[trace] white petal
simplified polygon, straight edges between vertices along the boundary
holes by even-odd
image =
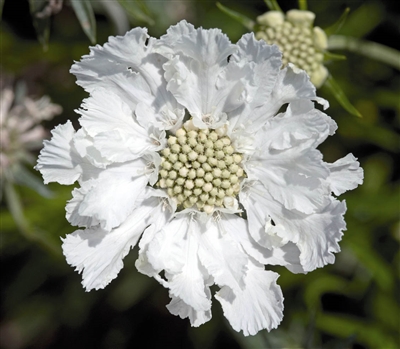
[[[89,181],[81,183],[82,188],[81,192],[82,196],[82,201],[77,203],[77,214],[82,217],[90,217],[96,221],[99,221],[102,227],[106,230],[110,230],[116,227],[123,222],[132,211],[136,204],[136,200],[144,191],[148,180],[146,176],[142,174],[146,165],[143,159],[141,158],[130,162],[111,166],[97,174]]]
[[[90,55],[83,56],[82,61],[74,64],[70,71],[77,76],[77,84],[85,88],[89,93],[101,87],[118,95],[134,110],[137,104],[144,101],[149,105],[155,106],[156,112],[159,112],[163,106],[167,106],[171,110],[177,109],[178,105],[172,95],[165,88],[166,83],[163,77],[162,65],[166,62],[166,59],[153,51],[153,45],[156,40],[147,36],[147,29],[143,28],[134,28],[123,36],[111,37],[104,47],[98,45],[91,48]],[[150,118],[154,116],[149,115]]]
[[[179,298],[172,296],[172,300],[166,307],[171,313],[171,314],[179,316],[182,319],[189,318],[190,322],[193,327],[198,327],[211,319],[211,309],[204,311],[199,311],[188,305],[183,301]]]
[[[236,216],[231,214],[222,214],[221,216],[217,215],[217,218],[213,218],[204,223],[201,223],[201,233],[199,237],[199,257],[201,262],[214,278],[216,283],[220,286],[228,286],[235,289],[244,287],[243,279],[245,275],[248,257],[241,248],[239,244],[230,236],[230,232],[225,218],[228,217],[236,222],[238,228],[243,228],[244,221],[240,219]]]
[[[261,127],[266,120],[265,113],[259,113],[266,100],[269,98],[274,88],[275,82],[278,76],[282,62],[281,59],[281,54],[277,46],[268,45],[264,40],[255,40],[253,32],[242,36],[242,38],[237,42],[238,52],[232,55],[231,60],[246,67],[250,67],[250,71],[245,78],[247,81],[246,91],[247,93],[246,100],[250,103],[246,103],[240,113],[235,116],[231,115],[229,127],[232,129],[240,127],[244,127],[248,133]]]
[[[295,209],[301,212],[308,213],[316,212],[321,208],[326,206],[328,202],[329,187],[326,182],[329,172],[322,160],[322,155],[318,150],[312,149],[307,152],[301,152],[294,149],[281,152],[270,151],[260,152],[258,157],[254,156],[251,160],[246,162],[245,167],[249,179],[260,180],[275,199],[284,205],[289,210]]]
[[[279,265],[284,266],[294,273],[300,273],[304,272],[299,259],[300,252],[297,246],[290,242],[281,247],[275,247],[271,249],[264,247],[253,239],[250,233],[251,231],[253,235],[252,220],[249,214],[251,209],[255,207],[247,205],[249,201],[242,201],[246,197],[251,195],[245,195],[241,194],[241,201],[244,205],[246,209],[248,225],[243,218],[233,215],[222,214],[225,228],[229,232],[229,236],[241,245],[248,255],[249,255],[262,264],[271,265]],[[257,204],[261,205],[261,209],[264,209],[263,202],[264,201],[261,197]],[[277,237],[281,240],[283,238]]]
[[[68,235],[63,240],[63,251],[68,263],[76,268],[77,272],[82,272],[83,279],[82,283],[87,291],[103,288],[111,282],[116,277],[123,266],[123,259],[137,242],[145,227],[151,223],[153,216],[159,213],[158,199],[150,198],[143,201],[139,207],[133,211],[126,221],[118,227],[109,232],[98,227],[85,230],[80,230]]]
[[[332,190],[335,195],[339,195],[349,190],[355,189],[359,185],[363,183],[363,170],[357,160],[352,154],[349,154],[344,157],[338,160],[332,164],[326,163],[330,171],[330,176],[327,178]]]
[[[239,106],[232,104],[231,94],[237,95],[237,81],[221,85],[220,77],[228,63],[228,58],[235,50],[235,46],[231,44],[227,36],[217,29],[205,30],[201,28],[196,29],[185,21],[182,21],[175,26],[170,27],[166,35],[162,36],[160,40],[155,46],[158,52],[171,59],[164,66],[166,79],[168,83],[167,88],[173,94],[180,104],[186,107],[192,116],[212,126],[216,124],[222,113]],[[206,119],[202,117],[208,115]]]
[[[176,210],[176,205],[175,201],[169,198],[166,192],[162,190],[158,190],[147,187],[147,194],[158,198],[160,202],[160,213],[156,216],[154,218],[152,225],[147,228],[144,232],[140,241],[139,246],[139,253],[138,258],[135,263],[135,265],[139,272],[140,272],[151,277],[155,277],[159,282],[161,279],[157,277],[159,270],[154,269],[147,257],[147,253],[149,245],[154,238],[154,237],[171,219]],[[160,283],[164,285],[164,281]]]
[[[173,295],[180,298],[188,305],[199,311],[204,311],[209,310],[211,306],[211,302],[205,291],[205,280],[209,277],[200,264],[198,256],[198,227],[192,219],[190,215],[182,214],[177,217],[167,224],[153,239],[149,244],[147,256],[154,269],[159,271],[164,270],[169,275],[167,285]]]
[[[340,248],[338,244],[342,236],[342,232],[346,227],[343,216],[346,210],[346,206],[344,202],[340,202],[332,197],[330,197],[327,205],[315,213],[309,214],[305,214],[296,210],[289,210],[283,205],[276,201],[261,183],[254,182],[252,183],[248,182],[244,191],[240,194],[246,206],[250,201],[243,196],[246,195],[251,196],[253,202],[258,202],[265,207],[266,212],[281,229],[275,231],[276,234],[283,239],[288,240],[296,244],[300,252],[299,260],[304,271],[308,272],[325,265],[333,263],[335,258],[332,252],[339,252]],[[289,251],[288,260],[294,257],[293,251]],[[298,272],[302,271],[295,267]]]
[[[277,328],[283,317],[283,297],[282,292],[276,281],[279,276],[278,274],[270,271],[265,271],[262,267],[249,262],[249,268],[245,280],[245,288],[242,290],[233,290],[225,285],[215,296],[221,304],[225,315],[234,330],[239,331],[243,331],[244,336],[254,335],[259,331],[265,329],[269,330]]]
[[[40,171],[44,179],[44,183],[55,182],[66,185],[73,184],[81,175],[82,171],[81,162],[82,162],[81,158],[73,148],[72,145],[72,141],[75,134],[75,131],[70,120],[66,124],[57,126],[52,132],[52,138],[50,141],[44,140],[44,147],[41,151],[39,156],[37,165],[35,167],[36,170]]]

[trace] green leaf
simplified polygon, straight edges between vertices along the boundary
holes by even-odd
[[[358,110],[352,105],[345,95],[343,91],[334,79],[330,73],[324,84],[331,92],[334,96],[340,105],[347,111],[353,115],[357,116],[358,117],[362,117],[362,116]]]
[[[2,17],[2,13],[4,2],[4,0],[0,0],[0,22]]]
[[[153,19],[150,14],[149,10],[143,2],[136,0],[118,0],[118,1],[123,8],[127,11],[128,15],[129,15],[137,20],[145,22],[149,24],[150,25],[154,25],[155,23]]]
[[[83,30],[87,36],[90,40],[92,44],[96,44],[96,23],[94,14],[92,6],[90,1],[80,0],[71,0],[71,4]]]
[[[47,50],[48,46],[49,35],[50,29],[50,17],[42,12],[46,7],[48,3],[46,0],[29,0],[31,14],[38,39],[42,46],[44,50]]]
[[[272,11],[276,11],[283,12],[276,0],[264,0],[264,1],[268,8]]]
[[[307,4],[307,0],[298,0],[299,9],[305,11],[307,11],[308,8]]]
[[[347,7],[342,14],[338,20],[331,26],[326,29],[324,29],[325,32],[328,37],[331,35],[336,34],[342,27],[345,22],[350,11],[350,9],[351,8]]]
[[[358,8],[349,15],[346,20],[341,29],[341,34],[360,38],[366,35],[376,28],[385,18],[385,14],[382,2],[376,1],[365,1],[363,5]]]
[[[254,21],[247,17],[242,14],[241,14],[222,5],[221,3],[217,2],[216,5],[220,10],[232,18],[240,23],[245,27],[250,30],[253,30],[255,25]]]

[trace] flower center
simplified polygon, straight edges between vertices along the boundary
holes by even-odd
[[[198,129],[190,119],[183,127],[177,130],[175,136],[169,136],[167,148],[161,150],[161,169],[159,173],[159,180],[156,185],[167,190],[169,196],[175,199],[181,208],[189,208],[195,206],[201,211],[212,213],[215,207],[228,207],[234,197],[238,194],[240,187],[240,181],[245,175],[241,165],[242,155],[235,152],[230,139],[226,134],[226,126],[214,130],[210,129]]]
[[[323,62],[323,54],[316,49],[314,43],[313,31],[307,27],[296,26],[286,20],[280,25],[266,28],[265,31],[257,33],[256,37],[259,39],[264,39],[268,44],[277,44],[283,55],[283,64],[285,65],[290,62],[310,73],[317,69]]]

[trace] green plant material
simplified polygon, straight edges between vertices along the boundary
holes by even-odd
[[[368,141],[379,146],[384,149],[396,152],[400,151],[399,150],[400,138],[398,134],[390,128],[381,126],[376,124],[367,123],[360,119],[354,119],[356,118],[341,121],[339,117],[337,119],[339,126],[338,132],[345,137],[350,138],[362,140],[362,142]],[[376,209],[380,209],[377,206]]]
[[[385,18],[385,14],[382,6],[379,1],[371,2],[367,1],[361,6],[357,9],[352,12],[347,18],[345,23],[343,23],[341,30],[341,34],[359,38],[363,37],[369,33],[379,25]]]
[[[2,17],[2,12],[4,4],[4,0],[0,0],[0,22]]]
[[[156,23],[155,22],[151,16],[150,12],[144,3],[141,1],[135,0],[137,1],[127,0],[118,0],[118,1],[123,8],[127,11],[128,15],[132,16],[134,19],[148,23],[149,25],[153,25]]]
[[[90,1],[82,0],[71,0],[71,4],[84,32],[90,40],[92,44],[96,44],[96,23],[93,9]]]
[[[21,233],[27,240],[38,243],[40,245],[49,252],[55,256],[60,256],[60,251],[50,240],[46,239],[45,235],[41,232],[34,229],[32,227],[26,219],[24,213],[21,201],[12,183],[5,181],[3,187],[5,194],[5,199],[10,213],[14,221]]]
[[[351,8],[347,7],[342,14],[338,20],[332,25],[326,29],[324,29],[325,32],[328,37],[335,34],[340,31],[346,20],[350,11],[350,9]]]
[[[235,20],[240,23],[245,27],[250,30],[254,29],[255,22],[242,14],[228,8],[222,5],[221,3],[217,2],[216,5],[220,10]]]
[[[53,196],[53,194],[48,188],[48,187],[43,184],[43,181],[33,174],[26,168],[23,166],[18,166],[13,173],[14,180],[17,184],[24,185],[36,191],[40,195],[46,198],[49,198]]]
[[[305,302],[309,308],[309,309],[313,309],[317,307],[320,307],[320,303],[322,295],[327,292],[334,291],[340,291],[346,288],[346,281],[336,276],[332,275],[323,275],[306,284],[308,285],[305,290],[304,297]]]
[[[308,8],[307,4],[307,0],[298,0],[299,9],[305,11],[307,11]]]
[[[337,54],[331,52],[325,51],[324,54],[324,61],[336,60],[345,60],[348,58],[345,55]]]
[[[330,73],[323,86],[326,86],[331,92],[334,96],[335,98],[344,109],[353,115],[357,116],[358,117],[362,117],[362,116],[358,110],[352,105],[345,95],[343,91],[339,85],[338,85]]]
[[[48,46],[49,35],[50,29],[50,17],[46,15],[42,15],[42,12],[47,5],[47,0],[29,0],[31,14],[38,39],[42,46],[45,51],[47,50]]]
[[[272,11],[278,11],[283,12],[278,3],[276,0],[264,0],[264,1],[268,8]]]
[[[328,41],[328,45],[329,49],[338,50],[347,50],[351,52],[357,53],[391,66],[396,69],[400,71],[400,52],[394,49],[378,43],[358,39],[354,37],[345,36],[341,35],[335,35],[330,37]]]
[[[371,324],[362,319],[342,315],[324,314],[319,314],[316,325],[319,329],[331,335],[343,338],[347,338],[351,336],[356,336],[357,341],[367,345],[371,348],[377,348],[394,349],[398,348],[395,338],[390,338],[383,327],[378,323],[373,323]]]

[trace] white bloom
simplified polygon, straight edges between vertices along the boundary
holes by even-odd
[[[326,164],[316,147],[335,131],[337,125],[328,116],[314,108],[313,99],[327,107],[327,102],[315,96],[315,89],[304,72],[290,65],[281,70],[281,56],[277,48],[256,40],[252,34],[247,34],[234,46],[219,29],[202,30],[183,21],[172,27],[160,40],[149,37],[145,29],[135,28],[122,37],[111,38],[103,47],[97,46],[70,70],[90,95],[79,110],[81,129],[76,132],[70,123],[56,127],[51,142],[46,142],[37,165],[46,182],[56,181],[62,184],[80,183],[67,207],[67,220],[83,228],[64,238],[63,249],[68,262],[83,274],[83,285],[87,290],[103,288],[115,277],[123,266],[122,259],[139,240],[139,257],[136,264],[139,271],[156,279],[168,289],[172,300],[167,307],[171,313],[189,319],[194,327],[211,319],[211,284],[220,286],[216,296],[233,328],[247,335],[277,327],[282,318],[283,300],[276,273],[264,270],[264,264],[283,265],[295,272],[307,272],[332,262],[345,225],[343,218],[346,206],[331,196],[353,188],[362,181],[362,171],[352,154],[333,164]],[[287,110],[279,113],[283,104],[288,104]],[[248,219],[242,217],[243,207]]]
[[[62,109],[59,105],[51,103],[49,97],[44,96],[39,99],[35,100],[29,97],[22,95],[16,98],[13,88],[5,79],[0,79],[0,143],[1,147],[0,152],[0,177],[6,176],[10,179],[14,176],[18,166],[25,162],[34,163],[34,158],[30,152],[40,148],[44,139],[47,135],[46,129],[39,124],[44,120],[48,120],[61,113]]]

